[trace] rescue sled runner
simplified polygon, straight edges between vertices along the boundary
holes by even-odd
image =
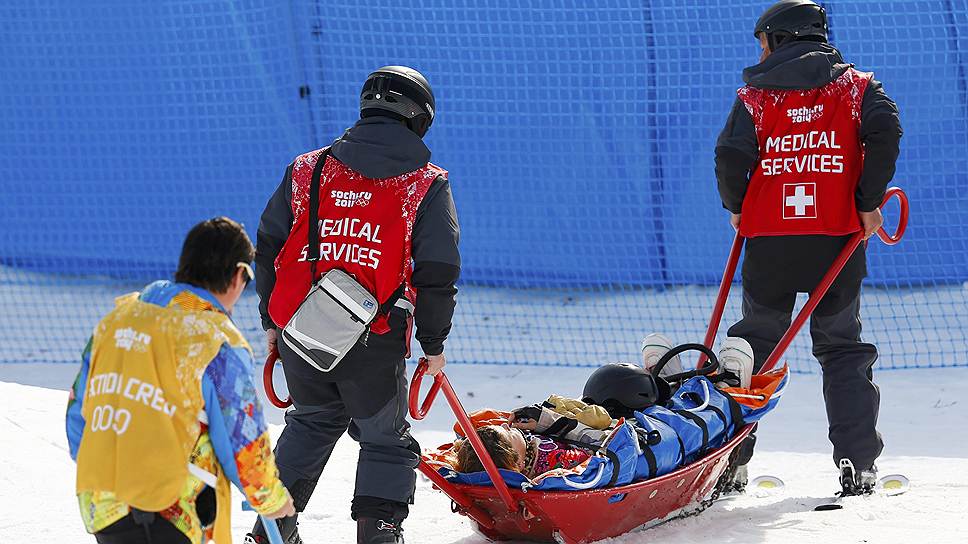
[[[648,528],[672,519],[700,513],[714,502],[731,477],[731,456],[755,427],[756,423],[747,424],[723,445],[694,462],[662,476],[617,487],[569,491],[513,490],[504,480],[477,434],[457,395],[443,372],[436,375],[424,401],[419,403],[419,390],[428,365],[422,360],[416,369],[410,388],[409,403],[412,419],[419,420],[426,416],[440,390],[457,418],[458,424],[480,459],[494,486],[457,484],[448,480],[423,456],[418,468],[440,490],[452,499],[452,511],[464,515],[475,522],[477,530],[490,540],[522,540],[568,544],[582,544],[620,535],[637,528]],[[776,364],[853,253],[862,242],[863,232],[858,232],[852,237],[807,301],[761,369],[759,375],[769,372]],[[738,233],[734,239],[704,342],[707,353],[713,344],[743,245],[743,238]],[[882,226],[876,234],[886,244],[893,245],[899,242],[906,228],[908,216],[907,197],[898,187],[887,190],[882,207],[895,195],[900,204],[900,217],[894,235],[888,235]],[[695,372],[701,375],[707,357],[704,353]],[[272,381],[266,380],[267,390]]]

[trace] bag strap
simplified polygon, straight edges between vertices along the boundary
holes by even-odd
[[[320,258],[318,217],[320,201],[320,180],[323,169],[331,148],[327,147],[320,154],[313,169],[310,186],[309,205],[308,246],[307,259],[310,263],[311,269],[311,284],[315,283],[316,279],[316,264]]]
[[[405,284],[401,283],[398,287],[380,306],[378,310],[378,315],[389,315],[389,313],[396,304],[399,299],[404,298],[405,288]]]

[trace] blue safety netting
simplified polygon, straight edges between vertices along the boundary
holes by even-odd
[[[459,308],[447,354],[459,361],[581,365],[636,357],[638,338],[659,329],[681,342],[700,340],[732,235],[714,185],[713,145],[740,84],[740,71],[759,57],[751,25],[770,2],[515,0],[350,1],[303,2],[167,0],[152,2],[62,0],[0,7],[0,362],[74,361],[90,330],[117,294],[172,273],[184,234],[197,221],[222,213],[241,221],[254,233],[262,207],[294,155],[330,142],[356,119],[359,85],[371,70],[385,64],[410,64],[427,74],[438,96],[438,119],[427,138],[436,162],[450,171],[462,226],[463,277]],[[832,41],[859,69],[872,70],[899,105],[905,132],[896,180],[911,197],[912,219],[906,238],[898,247],[870,244],[870,273],[864,300],[865,337],[880,346],[882,368],[968,365],[968,1],[852,1],[827,2]],[[259,332],[254,295],[242,302],[236,318],[253,341]],[[795,369],[810,371],[809,341],[801,337],[788,354]],[[738,304],[734,293],[723,325],[737,318]]]

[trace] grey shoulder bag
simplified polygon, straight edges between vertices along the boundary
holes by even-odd
[[[323,372],[332,371],[364,334],[379,311],[380,306],[375,296],[345,271],[333,268],[316,281],[305,298],[282,331],[282,339],[291,349],[310,365]],[[311,278],[316,278],[316,263],[320,258],[318,215],[320,192],[320,179],[324,164],[329,153],[328,149],[320,155],[313,170],[310,188],[309,211],[309,236],[307,258],[311,267]]]

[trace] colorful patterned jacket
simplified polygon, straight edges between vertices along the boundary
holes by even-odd
[[[193,542],[229,542],[231,538],[227,502],[218,500],[221,505],[216,514],[215,499],[228,499],[228,481],[240,489],[250,504],[260,513],[271,513],[282,507],[288,498],[285,488],[279,479],[262,410],[253,381],[253,360],[250,350],[239,334],[237,342],[224,342],[201,373],[199,386],[205,407],[191,431],[198,433],[189,461],[194,468],[187,474],[176,501],[158,513],[179,529]],[[189,285],[160,281],[148,285],[136,300],[142,303],[189,312],[226,312],[209,292]],[[90,375],[95,334],[84,351],[81,367],[73,387],[67,411],[66,424],[71,457],[76,460],[85,432],[93,432],[83,416],[85,399],[92,393]],[[85,527],[91,533],[97,532],[126,516],[131,509],[111,491],[79,491],[78,500]],[[213,494],[209,475],[216,475],[218,483]]]

